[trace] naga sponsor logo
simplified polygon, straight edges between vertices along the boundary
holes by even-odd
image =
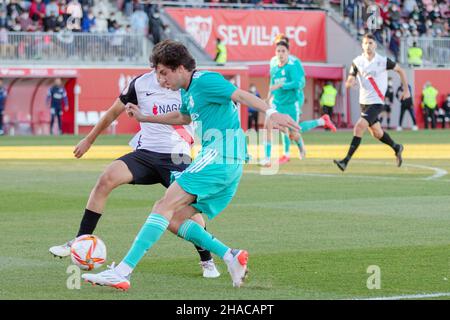
[[[154,104],[152,109],[152,113],[155,115],[160,114],[164,114],[170,112],[176,111],[180,109],[181,105],[182,104],[166,104],[160,105]]]
[[[303,47],[307,45],[306,37],[307,29],[305,26],[286,26],[285,28],[281,28],[278,26],[266,27],[268,26],[254,25],[245,26],[239,25],[219,25],[217,30],[220,38],[222,38],[225,44],[231,46],[272,46],[275,37],[281,33],[283,33],[294,43],[298,46]]]

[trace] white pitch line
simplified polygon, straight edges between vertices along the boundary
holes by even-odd
[[[432,298],[443,297],[450,297],[450,292],[445,292],[443,293],[422,294],[404,295],[394,296],[388,297],[390,296],[383,297],[363,298],[356,298],[350,300],[393,300],[414,299]]]
[[[356,175],[344,175],[343,173],[333,174],[310,173],[288,172],[283,172],[275,173],[280,175],[295,176],[311,176],[320,177],[339,178],[344,177],[348,178],[365,179],[393,180],[424,180],[428,181],[438,179],[448,174],[448,172],[441,168],[421,165],[407,164],[403,164],[403,167],[410,167],[424,169],[434,171],[434,175],[423,178],[414,178],[392,177],[378,176]],[[262,171],[250,170],[245,170],[244,173],[258,174]],[[366,163],[378,164],[381,162],[366,161]],[[388,164],[386,163],[381,163],[382,164]],[[266,169],[260,169],[263,170],[268,170]]]

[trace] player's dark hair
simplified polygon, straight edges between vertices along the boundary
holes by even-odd
[[[151,66],[155,68],[159,63],[173,70],[177,69],[181,64],[186,70],[191,71],[196,68],[196,64],[195,60],[190,53],[186,47],[180,42],[172,40],[165,40],[158,43],[153,49],[150,59]]]
[[[366,39],[364,38],[370,39],[376,41],[375,36],[371,33],[366,33],[364,34],[362,39]]]
[[[289,44],[287,42],[283,41],[280,41],[276,43],[276,46],[283,46],[287,48],[289,51]]]

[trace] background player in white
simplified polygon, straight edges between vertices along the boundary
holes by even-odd
[[[91,192],[77,236],[93,233],[102,214],[109,194],[117,187],[123,184],[141,184],[145,185],[161,183],[167,188],[170,184],[171,171],[183,171],[191,163],[190,159],[193,130],[191,125],[181,126],[175,126],[152,123],[140,123],[141,130],[138,134],[136,150],[121,157],[110,164],[101,175]],[[157,80],[156,73],[153,71],[140,76],[133,80],[102,118],[86,137],[79,142],[74,151],[74,156],[79,159],[87,152],[100,133],[111,125],[125,109],[127,103],[138,104],[143,108],[142,112],[147,115],[154,115],[163,114],[178,110],[181,106],[181,96],[179,91],[174,91],[161,87]],[[211,278],[220,276],[209,251],[196,246],[200,256],[204,277]],[[72,240],[62,245],[51,247],[50,251],[54,256],[65,257],[70,255],[70,247]],[[199,213],[191,218],[205,228],[205,223],[203,218]],[[190,206],[185,210],[192,210]]]
[[[334,163],[343,171],[346,169],[347,165],[360,143],[364,132],[368,129],[372,136],[391,147],[394,151],[396,156],[397,164],[400,167],[402,163],[402,157],[403,145],[394,142],[387,132],[384,132],[379,121],[379,115],[384,109],[384,94],[387,90],[388,70],[395,70],[399,75],[404,88],[406,88],[402,95],[402,99],[410,98],[410,94],[407,83],[407,78],[403,69],[396,63],[390,59],[382,56],[376,53],[377,44],[372,34],[365,34],[362,40],[362,44],[363,54],[354,59],[350,71],[346,84],[347,89],[356,85],[356,78],[358,79],[360,90],[361,117],[354,126],[354,136],[352,140],[346,157],[339,161],[334,159]]]

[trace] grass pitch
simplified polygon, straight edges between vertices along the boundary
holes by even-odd
[[[33,159],[22,153],[21,159],[2,157],[7,147],[22,146],[74,146],[80,137],[0,137],[0,299],[345,299],[445,293],[442,298],[450,297],[450,174],[450,130],[437,130],[433,132],[392,132],[393,138],[412,148],[424,149],[423,155],[406,157],[403,167],[397,168],[393,157],[355,157],[344,174],[333,165],[331,159],[343,157],[353,134],[349,132],[330,133],[312,132],[304,136],[309,154],[305,160],[294,159],[280,170],[278,175],[261,176],[256,165],[247,166],[238,193],[229,207],[208,225],[208,230],[228,245],[249,250],[249,279],[243,288],[234,289],[223,262],[215,258],[222,275],[219,279],[202,279],[196,251],[192,245],[167,232],[141,262],[132,277],[132,288],[125,293],[108,288],[95,287],[82,283],[80,289],[68,289],[67,282],[70,275],[66,273],[70,260],[55,259],[47,252],[50,246],[63,243],[76,233],[89,193],[99,175],[111,159]],[[108,251],[108,262],[119,262],[126,253],[155,201],[163,195],[163,186],[127,186],[116,189],[111,195],[104,214],[95,233],[105,241]],[[381,289],[368,289],[369,266],[379,266]],[[100,137],[99,145],[125,145],[130,137]],[[376,142],[366,134],[362,146],[379,148]],[[315,151],[341,144],[340,148],[321,155]],[[390,154],[390,148],[382,146],[383,152]]]

